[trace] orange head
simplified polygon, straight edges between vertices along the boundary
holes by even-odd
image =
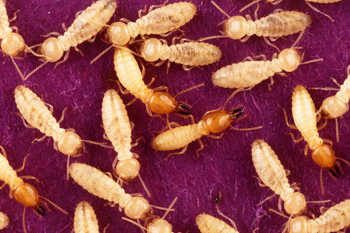
[[[21,204],[27,207],[33,208],[36,212],[44,216],[46,216],[46,211],[40,202],[38,193],[36,189],[31,185],[27,183],[23,183],[19,187],[18,186],[14,192],[14,196],[17,201]]]
[[[335,154],[331,147],[329,145],[323,144],[312,151],[312,158],[316,164],[317,164],[323,168],[325,168],[329,170],[329,172],[336,177],[338,177],[340,176],[340,172],[338,166],[338,164],[336,162]]]
[[[238,120],[242,115],[244,112],[244,107],[242,108],[234,109],[230,111],[220,110],[212,112],[206,115],[205,115],[203,119],[208,129],[211,133],[218,133],[224,130],[229,127],[231,122]]]
[[[171,95],[167,93],[163,92],[154,92],[148,103],[149,105],[150,110],[155,113],[162,114],[168,114],[173,112],[178,113],[183,115],[187,115],[191,114],[191,110],[185,105],[175,100],[175,98]]]

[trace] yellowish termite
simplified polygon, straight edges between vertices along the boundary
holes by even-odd
[[[198,214],[196,218],[196,222],[201,233],[239,233],[238,231],[223,221],[210,215],[206,214]]]
[[[97,218],[93,208],[92,207],[88,202],[82,201],[77,205],[74,216],[74,232],[77,233],[99,233],[99,228]]]
[[[0,213],[0,230],[1,230],[7,227],[8,226],[10,221],[9,218],[5,213],[1,212]]]

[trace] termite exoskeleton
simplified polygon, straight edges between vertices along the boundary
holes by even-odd
[[[206,214],[199,214],[196,218],[196,222],[201,233],[239,233],[238,231],[223,221],[210,215]]]
[[[7,227],[9,223],[9,221],[10,221],[8,216],[2,212],[0,212],[0,230],[1,230]]]
[[[154,89],[150,89],[143,81],[143,76],[138,65],[137,61],[131,53],[129,49],[120,47],[122,48],[116,48],[114,55],[114,63],[117,76],[120,83],[133,95],[144,103],[145,103],[148,114],[152,117],[152,112],[158,114],[162,114],[177,113],[183,115],[187,115],[191,114],[191,110],[182,102],[175,99],[178,95],[203,85],[203,84],[190,88],[181,92],[174,96],[164,92],[157,91],[167,89],[166,87],[158,87]]]
[[[336,157],[332,147],[333,142],[327,139],[321,139],[317,131],[321,129],[326,125],[324,124],[317,129],[317,120],[314,102],[313,101],[310,95],[304,87],[299,84],[294,90],[292,98],[292,113],[295,125],[290,125],[288,122],[286,111],[282,108],[284,112],[286,122],[288,126],[293,129],[298,129],[302,136],[295,140],[293,134],[291,134],[294,141],[299,142],[304,139],[307,143],[304,150],[304,154],[307,155],[308,149],[312,150],[311,156],[314,162],[321,167],[321,171],[320,175],[322,192],[323,194],[322,175],[322,168],[326,168],[331,177],[334,178],[333,176],[340,177],[339,164],[335,161],[338,159],[347,163],[348,162],[338,157]],[[328,146],[325,142],[329,144]]]
[[[20,169],[14,170],[9,164],[4,148],[0,146],[0,148],[3,154],[0,153],[0,180],[4,181],[0,188],[1,189],[7,184],[10,189],[10,198],[15,198],[17,202],[25,206],[23,214],[23,228],[25,233],[27,233],[25,226],[25,212],[27,207],[31,208],[37,213],[43,216],[46,216],[46,211],[41,202],[41,199],[45,200],[64,213],[67,214],[67,212],[62,209],[52,202],[46,198],[38,195],[38,191],[31,185],[27,183],[24,183],[23,179],[17,176],[17,172],[22,171],[24,167],[26,158],[25,157],[23,165]],[[30,176],[23,176],[23,178],[33,179],[37,178]]]
[[[252,35],[256,35],[264,38],[268,44],[274,46],[265,38],[269,37],[272,41],[279,37],[286,36],[303,31],[310,26],[311,22],[311,17],[305,13],[294,11],[284,11],[276,13],[271,14],[263,18],[257,19],[257,14],[255,11],[255,16],[256,20],[254,22],[249,15],[246,15],[246,18],[239,16],[233,16],[231,17],[215,3],[216,2],[211,1],[213,5],[225,15],[229,18],[224,21],[223,29],[223,33],[228,37],[232,39],[239,39],[243,42],[247,41]]]
[[[74,232],[77,233],[99,233],[99,228],[97,218],[93,208],[92,207],[88,202],[82,201],[77,205],[74,216]]]
[[[178,154],[183,154],[187,149],[189,143],[196,140],[199,142],[201,147],[197,149],[197,153],[205,147],[200,139],[204,135],[214,139],[220,139],[224,134],[222,132],[220,136],[212,135],[212,134],[221,132],[229,127],[235,130],[252,130],[262,128],[258,127],[249,129],[237,129],[230,125],[232,122],[237,121],[245,117],[243,115],[244,111],[244,107],[241,105],[234,108],[229,111],[225,111],[224,109],[228,101],[238,92],[243,89],[238,89],[231,95],[223,106],[216,110],[212,110],[207,112],[203,115],[202,120],[195,124],[184,126],[179,126],[175,128],[172,128],[162,133],[152,140],[152,145],[153,149],[160,151],[164,151],[175,150],[180,148],[184,148],[180,152],[170,153],[167,158],[171,155]]]
[[[168,46],[166,40],[161,40],[154,38],[150,38],[143,42],[140,47],[140,54],[145,60],[149,62],[153,62],[159,59],[163,60],[156,64],[156,66],[160,66],[168,59],[168,70],[170,66],[170,62],[178,63],[183,65],[184,70],[188,71],[192,68],[198,66],[202,66],[211,64],[217,61],[221,58],[222,54],[220,49],[212,44],[200,42],[190,42],[184,43],[184,39],[181,39],[180,44],[174,44],[174,37],[173,41],[173,45]],[[191,68],[186,67],[191,65]]]
[[[25,44],[24,40],[22,36],[15,32],[14,33],[12,29],[9,25],[9,22],[15,19],[16,17],[13,19],[9,21],[7,14],[6,8],[3,0],[0,0],[0,30],[1,48],[2,52],[10,57],[15,67],[23,80],[24,78],[21,72],[13,58],[14,57],[18,56],[23,52],[25,45]],[[17,29],[18,28],[14,27],[13,28],[17,30]]]
[[[258,84],[264,80],[270,78],[272,83],[269,85],[269,89],[273,82],[272,76],[276,74],[285,75],[282,71],[291,72],[296,70],[299,66],[304,64],[308,64],[312,62],[322,61],[324,59],[317,59],[301,63],[303,58],[303,57],[294,47],[297,43],[303,34],[302,32],[299,37],[296,41],[291,48],[285,49],[278,54],[274,54],[271,61],[267,61],[265,55],[259,55],[263,57],[264,61],[254,61],[251,57],[247,57],[249,61],[244,61],[236,64],[232,64],[222,68],[213,73],[212,77],[212,81],[214,85],[226,88],[240,88],[251,87]]]
[[[78,51],[77,45],[91,38],[97,34],[106,24],[115,12],[117,5],[115,0],[99,0],[83,11],[79,13],[74,21],[71,26],[67,29],[63,35],[54,32],[50,34],[58,35],[58,38],[52,37],[45,40],[40,46],[38,54],[37,54],[30,49],[33,54],[37,56],[42,57],[46,61],[26,76],[25,80],[29,78],[36,71],[49,62],[55,62],[62,58],[64,52],[66,52],[64,59],[60,62],[56,64],[56,66],[61,63],[67,60],[69,54],[69,50],[72,46]]]

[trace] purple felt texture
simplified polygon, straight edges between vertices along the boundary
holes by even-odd
[[[141,167],[140,173],[152,195],[149,200],[152,205],[167,207],[177,196],[176,211],[170,213],[166,218],[173,226],[173,232],[199,232],[195,222],[196,216],[203,212],[223,219],[215,210],[215,199],[221,190],[223,195],[220,210],[236,222],[239,232],[248,233],[259,227],[259,232],[281,232],[286,219],[268,212],[269,208],[278,209],[278,196],[259,206],[257,204],[274,193],[268,188],[259,187],[251,157],[251,144],[256,139],[264,139],[277,154],[285,168],[291,171],[288,181],[299,183],[300,190],[308,201],[331,199],[330,204],[308,204],[307,212],[320,216],[320,206],[329,207],[350,197],[349,181],[350,177],[350,166],[340,162],[344,172],[335,182],[324,169],[323,176],[325,195],[320,194],[320,167],[313,162],[309,152],[306,158],[303,153],[305,142],[294,143],[288,133],[300,133],[287,127],[280,106],[286,108],[290,123],[293,123],[291,112],[291,98],[294,87],[298,85],[309,87],[337,87],[329,77],[334,77],[340,84],[345,80],[350,51],[350,0],[345,0],[332,4],[312,4],[331,16],[334,22],[309,8],[303,0],[284,0],[276,6],[264,2],[260,3],[258,17],[266,16],[276,9],[296,10],[308,13],[312,19],[312,23],[298,44],[305,53],[304,61],[322,57],[325,61],[300,66],[297,70],[284,77],[275,75],[271,92],[268,88],[269,80],[265,80],[250,91],[237,94],[227,105],[227,110],[241,104],[246,107],[247,118],[233,124],[241,128],[264,126],[259,130],[244,132],[228,129],[220,140],[215,140],[204,136],[202,140],[205,146],[197,159],[196,150],[200,147],[197,142],[191,143],[184,155],[176,155],[165,161],[168,152],[155,152],[151,146],[152,140],[166,124],[165,120],[149,117],[143,103],[139,100],[127,108],[129,118],[135,125],[132,134],[133,141],[140,137],[144,138],[131,151],[138,154]],[[1,57],[0,76],[3,80],[0,85],[1,129],[0,144],[5,148],[10,165],[14,168],[20,167],[25,156],[30,153],[25,169],[18,175],[33,175],[43,183],[27,180],[36,187],[40,195],[48,198],[67,211],[67,216],[51,206],[47,216],[40,219],[31,209],[27,209],[25,223],[28,232],[71,232],[73,225],[74,210],[79,202],[88,201],[93,207],[98,219],[100,231],[109,224],[106,232],[124,232],[135,233],[142,232],[139,228],[121,219],[125,215],[116,208],[108,206],[106,201],[92,195],[70,179],[65,179],[67,156],[54,150],[52,137],[39,142],[31,143],[33,139],[44,136],[39,130],[24,127],[14,100],[14,90],[17,85],[25,85],[54,107],[53,116],[59,119],[64,108],[69,107],[61,126],[66,129],[73,128],[82,138],[99,142],[104,141],[101,114],[101,106],[104,93],[111,88],[118,90],[113,62],[113,50],[108,52],[92,65],[88,63],[109,45],[99,39],[105,37],[103,33],[98,35],[94,42],[85,42],[77,46],[85,56],[82,56],[72,48],[68,60],[54,69],[54,64],[48,64],[26,81],[22,81],[9,57]],[[211,81],[211,74],[223,66],[242,61],[247,56],[265,54],[269,60],[276,50],[264,42],[263,38],[253,36],[245,43],[226,38],[207,41],[220,47],[223,53],[222,59],[211,65],[185,72],[180,64],[172,64],[166,76],[166,64],[156,67],[146,64],[145,84],[157,76],[151,87],[166,86],[174,94],[201,83],[206,85],[176,98],[190,104],[196,121],[201,120],[203,114],[207,111],[219,108],[234,90],[214,86]],[[92,4],[93,0],[28,0],[6,0],[6,7],[10,19],[18,9],[18,18],[9,25],[17,27],[28,46],[42,43],[45,38],[40,36],[52,32],[63,33],[62,22],[68,27],[73,21],[77,12],[85,9]],[[191,21],[181,28],[185,31],[185,38],[196,40],[200,38],[219,34],[223,26],[216,26],[226,18],[208,1],[192,0],[197,7],[197,13]],[[320,136],[334,141],[333,149],[338,157],[350,160],[350,114],[346,113],[339,121],[340,143],[335,142],[335,120],[330,120],[326,128],[320,131]],[[86,144],[86,152],[80,157],[71,159],[71,163],[80,162],[99,168],[102,172],[112,172],[111,164],[117,154],[112,149]],[[23,206],[8,197],[9,189],[7,185],[0,193],[0,209],[10,217],[10,224],[3,232],[23,232],[22,225]],[[135,22],[138,17],[138,10],[145,8],[145,0],[117,1],[118,7],[109,23],[117,21],[123,17]],[[215,2],[231,15],[242,15],[249,14],[254,18],[255,5],[242,12],[238,11],[250,1],[238,1],[218,0]],[[42,63],[29,52],[22,60],[16,60],[19,67],[25,75]],[[335,91],[309,90],[318,109],[326,96],[334,95]],[[140,181],[136,179],[124,185],[126,192],[146,195]],[[299,35],[295,34],[277,40],[274,44],[282,49],[290,47]],[[170,120],[186,126],[190,121],[172,114]],[[147,6],[163,4],[163,0],[149,0]],[[125,103],[132,101],[133,97],[129,94],[120,96]],[[177,32],[166,38],[170,44],[172,38],[181,34]],[[155,210],[156,215],[162,216],[165,211]]]

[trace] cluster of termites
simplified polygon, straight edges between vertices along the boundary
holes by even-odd
[[[114,214],[132,227],[146,233],[169,233],[178,231],[167,216],[181,207],[176,205],[177,197],[172,193],[167,193],[167,197],[175,199],[167,208],[152,205],[154,193],[146,188],[153,185],[151,180],[143,181],[140,174],[148,169],[142,162],[147,154],[146,150],[140,150],[139,141],[146,141],[142,137],[135,140],[133,129],[141,127],[139,123],[131,120],[133,105],[142,104],[145,109],[136,109],[147,112],[150,121],[161,122],[162,128],[160,132],[152,131],[153,139],[148,141],[150,150],[167,160],[172,155],[182,155],[192,149],[191,142],[198,141],[200,145],[196,152],[199,158],[208,140],[232,137],[230,130],[239,131],[243,135],[256,132],[263,128],[263,122],[254,123],[246,128],[240,125],[249,122],[250,109],[242,105],[227,107],[229,102],[245,95],[256,85],[264,86],[263,80],[271,79],[268,89],[272,91],[275,75],[288,76],[302,65],[327,60],[314,54],[315,59],[305,61],[301,46],[303,40],[312,24],[313,18],[305,12],[276,10],[264,17],[258,17],[260,0],[254,0],[239,11],[258,5],[253,16],[231,16],[223,9],[222,2],[207,1],[213,11],[219,11],[228,18],[221,22],[223,27],[220,35],[213,35],[195,40],[184,38],[186,23],[195,24],[200,13],[195,3],[189,2],[163,3],[138,12],[138,19],[133,22],[125,18],[109,23],[121,2],[114,0],[97,0],[84,10],[77,12],[73,23],[68,28],[62,24],[65,33],[53,32],[43,36],[50,37],[35,45],[28,45],[20,34],[21,30],[9,24],[17,19],[17,11],[11,20],[7,13],[5,0],[0,0],[0,28],[1,50],[13,63],[23,83],[12,90],[11,100],[17,108],[12,114],[19,115],[14,118],[23,124],[36,135],[45,134],[40,138],[33,138],[31,143],[53,142],[54,149],[67,156],[67,173],[65,182],[72,186],[78,187],[82,195],[94,196],[107,201],[109,206],[116,210]],[[114,88],[110,87],[103,90],[103,99],[99,103],[100,124],[104,132],[96,141],[87,140],[77,129],[64,128],[60,125],[70,125],[74,119],[64,118],[66,111],[75,112],[81,110],[76,107],[65,107],[60,120],[56,120],[52,105],[46,102],[46,93],[25,82],[38,76],[42,69],[55,69],[60,64],[74,62],[68,55],[71,47],[82,54],[77,46],[81,44],[93,43],[99,32],[104,36],[103,42],[111,45],[90,57],[90,66],[97,66],[97,62],[102,56],[112,64],[116,78]],[[330,200],[308,201],[310,197],[300,191],[304,187],[296,181],[290,184],[287,178],[289,171],[285,169],[275,152],[262,138],[251,142],[251,155],[260,186],[268,186],[275,194],[261,199],[256,208],[264,208],[273,205],[272,197],[279,196],[278,207],[265,208],[271,218],[276,218],[276,214],[287,218],[285,226],[281,226],[283,232],[300,233],[333,232],[341,230],[350,225],[350,200],[345,200],[323,212],[317,217],[309,212],[307,203],[326,203]],[[338,157],[337,145],[329,139],[321,137],[318,131],[325,127],[329,118],[336,118],[336,141],[339,142],[339,131],[337,118],[348,112],[350,95],[350,65],[347,69],[347,78],[341,86],[336,94],[327,98],[317,109],[306,87],[299,85],[294,88],[291,102],[294,125],[288,123],[289,112],[282,103],[277,109],[287,126],[300,132],[301,136],[297,138],[290,132],[293,142],[306,141],[304,154],[311,150],[311,158],[321,169],[319,186],[323,195],[325,189],[321,173],[324,167],[334,181],[344,173],[338,161],[350,164],[345,158]],[[147,83],[144,78],[155,69],[159,69],[167,61],[166,75],[175,71],[170,66],[182,65],[181,73],[191,72],[194,68],[199,72],[209,66],[215,67],[208,80],[216,89],[229,88],[234,89],[230,95],[220,98],[215,109],[204,109],[202,113],[193,111],[197,102],[185,100],[184,93],[200,92],[207,82],[192,83],[175,94],[171,94],[167,86],[150,87],[165,77],[154,77]],[[40,194],[35,187],[22,179],[32,179],[44,186],[35,176],[16,176],[25,166],[26,156],[20,169],[13,169],[4,148],[0,146],[0,180],[4,182],[0,189],[9,186],[9,197],[23,205],[22,228],[24,233],[32,232],[26,221],[26,208],[30,207],[39,217],[48,215],[48,202],[66,215],[68,212]],[[266,55],[236,54],[243,61],[225,66],[221,66],[220,59],[226,59],[227,52],[221,50],[221,45],[231,40],[250,41],[259,36],[275,52],[269,60]],[[69,202],[75,208],[74,221],[60,232],[68,231],[97,233],[101,228],[106,233],[112,221],[103,226],[98,220],[103,218],[100,211],[95,214],[92,202],[84,201],[79,203]],[[199,210],[195,220],[200,233],[238,233],[241,227],[218,209],[221,193],[216,206],[220,219]],[[95,145],[103,146],[114,159],[107,165],[108,169],[77,162],[79,156],[89,150],[94,150]],[[20,57],[24,53],[29,53],[21,59],[23,64],[28,57],[34,56],[42,62],[31,71],[20,69],[14,59]],[[5,209],[0,214],[0,229],[6,228],[11,223]],[[137,193],[130,192],[129,184],[134,185],[140,182],[144,188]],[[309,4],[316,1],[304,0],[311,8],[333,20],[330,16]],[[277,39],[288,47],[282,50],[274,44]],[[191,123],[179,123],[172,121],[174,115],[180,116],[179,121]],[[115,50],[113,56],[104,55],[111,47]],[[123,97],[129,94],[135,98],[128,102]],[[275,6],[282,0],[268,1]],[[289,36],[298,33],[293,43]],[[319,87],[313,89],[330,90],[334,88]],[[322,1],[318,3],[330,3],[335,1]],[[258,223],[253,232],[259,231]],[[142,195],[143,191],[147,192],[147,198]],[[157,213],[165,210],[162,217]],[[50,67],[49,63],[56,63],[54,67]],[[203,113],[201,120],[196,117]],[[85,143],[91,144],[87,149]]]

